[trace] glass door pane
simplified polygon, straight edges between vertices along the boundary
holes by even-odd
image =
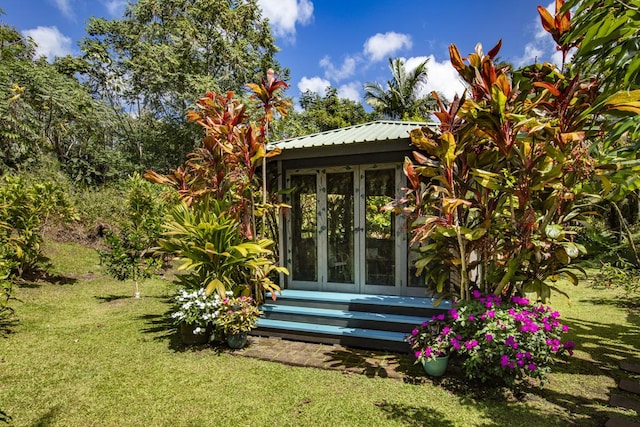
[[[338,173],[327,173],[326,177],[327,197],[326,203],[327,219],[327,272],[328,282],[354,284],[354,278],[354,176],[353,172],[342,172]]]
[[[382,212],[381,208],[394,199],[395,193],[395,169],[376,170],[365,170],[365,227],[364,231],[365,247],[365,284],[370,285],[396,286],[395,276],[396,248],[395,240],[396,218],[392,212]]]
[[[307,281],[318,282],[317,234],[317,181],[315,173],[306,175],[292,175],[290,182],[293,191],[291,195],[291,231],[292,281]]]

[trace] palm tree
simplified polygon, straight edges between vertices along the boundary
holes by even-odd
[[[364,84],[366,102],[373,107],[375,111],[391,119],[408,120],[419,118],[423,119],[427,116],[429,107],[433,100],[430,96],[421,96],[420,91],[428,80],[427,59],[422,62],[412,71],[407,72],[404,59],[400,58],[389,58],[389,65],[392,75],[392,79],[388,81],[385,89],[379,82],[368,83]]]

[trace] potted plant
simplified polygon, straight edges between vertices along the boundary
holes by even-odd
[[[207,343],[212,332],[214,323],[219,314],[219,310],[222,303],[220,297],[216,294],[207,295],[204,288],[192,291],[188,291],[181,288],[175,298],[176,310],[172,313],[172,317],[179,325],[182,342],[188,345],[199,345]]]
[[[445,314],[441,314],[433,317],[430,321],[426,321],[414,328],[411,335],[407,339],[416,358],[416,363],[422,363],[424,370],[428,375],[436,377],[442,376],[446,370],[450,353],[452,348],[459,347],[458,339],[455,335],[453,330],[447,325]]]
[[[562,335],[568,331],[568,327],[559,321],[560,314],[548,306],[532,303],[526,298],[515,296],[504,300],[499,296],[491,294],[483,295],[479,290],[472,290],[471,300],[459,302],[445,314],[441,314],[415,328],[408,340],[418,361],[423,363],[425,370],[429,375],[438,376],[433,370],[438,358],[456,352],[468,379],[514,387],[521,380],[537,379],[543,384],[557,356],[573,353],[574,342],[562,342]],[[446,361],[441,359],[442,369],[443,374],[446,367]]]
[[[246,345],[247,337],[247,333],[254,328],[259,317],[262,313],[257,307],[253,298],[246,296],[227,298],[222,298],[216,323],[217,327],[220,328],[226,337],[229,347],[235,349],[241,348]]]

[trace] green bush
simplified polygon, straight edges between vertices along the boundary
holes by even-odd
[[[151,276],[155,270],[162,266],[162,259],[152,250],[156,245],[161,232],[167,205],[160,197],[156,186],[141,178],[139,174],[134,174],[126,183],[125,219],[120,223],[116,225],[116,230],[106,230],[106,241],[107,249],[99,251],[100,260],[108,274],[119,280],[133,279],[136,287],[136,296],[139,296],[138,281]]]
[[[75,212],[62,187],[49,181],[37,183],[27,183],[23,177],[5,176],[0,181],[0,221],[3,225],[0,229],[0,241],[5,247],[4,256],[8,261],[12,261],[12,275],[19,277],[25,272],[39,268],[43,260],[41,252],[42,234],[42,227],[51,219],[69,219],[75,217]]]

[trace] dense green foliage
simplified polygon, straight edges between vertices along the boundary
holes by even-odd
[[[85,87],[72,76],[60,72],[56,64],[50,64],[45,59],[33,60],[34,46],[14,29],[4,24],[0,24],[0,46],[2,46],[0,66],[0,172],[37,165],[42,154],[52,152],[75,181],[82,184],[94,184],[103,182],[117,175],[117,166],[124,161],[121,154],[116,150],[117,134],[113,124],[115,120],[114,112],[104,104],[93,99]]]
[[[545,301],[561,275],[578,284],[574,261],[586,249],[575,241],[576,223],[600,201],[616,191],[628,191],[639,187],[638,163],[628,150],[611,150],[599,143],[607,122],[622,112],[636,114],[640,92],[623,92],[606,97],[603,102],[597,76],[584,75],[578,66],[568,66],[560,70],[550,64],[536,64],[512,72],[508,66],[496,66],[493,61],[501,47],[499,43],[485,55],[480,46],[464,61],[454,45],[450,49],[452,64],[469,87],[469,95],[446,106],[442,104],[435,115],[440,120],[439,129],[423,128],[412,133],[412,141],[418,149],[414,155],[415,163],[404,163],[410,190],[400,204],[411,202],[408,210],[413,216],[413,242],[419,246],[420,258],[416,264],[419,273],[425,272],[425,280],[437,292],[449,291],[463,299],[468,299],[473,288],[504,295],[533,293]],[[563,37],[570,29],[570,14],[560,11],[563,1],[557,0],[557,14],[553,17],[543,8],[539,8],[544,28],[552,34],[565,58],[574,43],[563,43]]]
[[[118,113],[118,128],[122,135],[122,148],[135,162],[160,171],[166,171],[176,167],[200,140],[200,129],[187,123],[185,116],[201,94],[211,89],[242,91],[245,82],[254,81],[271,67],[275,67],[274,56],[276,49],[268,22],[260,16],[260,10],[255,2],[246,0],[242,1],[211,0],[201,1],[143,0],[129,4],[122,19],[111,20],[92,18],[87,25],[88,36],[82,41],[83,58],[89,65],[85,76],[93,94],[111,105]]]
[[[375,114],[366,112],[361,103],[339,97],[337,88],[329,87],[324,97],[314,92],[307,91],[302,94],[299,101],[302,111],[292,111],[284,118],[274,123],[270,140],[276,140],[285,139],[304,135],[336,129],[368,122],[375,118]]]
[[[161,0],[146,0],[131,3],[122,19],[110,20],[92,18],[87,25],[88,36],[82,41],[83,56],[57,58],[52,65],[43,58],[34,61],[34,45],[12,27],[0,22],[0,172],[28,167],[36,167],[41,154],[53,152],[73,182],[82,185],[99,185],[148,168],[164,171],[174,168],[201,140],[200,128],[187,122],[186,113],[202,93],[214,88],[242,90],[246,81],[253,80],[274,65],[275,47],[268,22],[260,16],[260,9],[254,1],[229,2],[220,0],[178,2]]]

